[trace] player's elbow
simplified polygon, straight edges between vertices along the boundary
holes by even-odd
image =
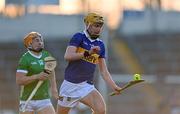
[[[109,72],[106,70],[101,70],[100,73],[103,77],[109,75]]]
[[[66,54],[65,53],[64,58],[66,61],[71,61],[72,57],[70,55]]]
[[[20,85],[25,85],[24,80],[23,82],[24,77],[22,73],[16,73],[16,84],[22,86]]]
[[[17,78],[16,79],[16,84],[20,86],[24,85],[23,81]]]
[[[103,77],[107,74],[105,72],[100,72],[101,76]]]
[[[20,86],[25,85],[25,81],[19,77],[16,76],[16,84]]]

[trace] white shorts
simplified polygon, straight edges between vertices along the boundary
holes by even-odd
[[[45,99],[43,100],[32,100],[28,102],[30,103],[28,103],[26,108],[25,111],[39,111],[49,106],[52,106],[52,104],[50,100],[51,99]],[[21,108],[22,110],[22,108],[25,103],[25,101],[20,101],[19,110],[22,111]]]
[[[60,88],[59,95],[62,96],[62,99],[58,100],[58,105],[60,105],[66,107],[73,107],[77,105],[80,99],[84,98],[86,96],[91,92],[94,90],[95,90],[97,89],[93,86],[95,85],[91,85],[86,82],[87,81],[79,83],[78,84],[69,82],[69,81],[64,80]]]

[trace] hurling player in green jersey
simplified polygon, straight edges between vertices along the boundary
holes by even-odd
[[[44,72],[44,58],[51,55],[49,52],[44,50],[44,44],[42,36],[37,32],[31,32],[25,36],[24,40],[24,44],[27,49],[27,52],[22,55],[19,61],[19,62],[16,73],[16,83],[21,87],[20,94],[20,114],[55,114],[55,111],[53,106],[50,100],[50,95],[52,94],[53,97],[57,99],[58,98],[58,94],[56,84],[55,72],[47,73]],[[22,108],[24,104],[37,84],[39,80],[45,81],[43,83],[37,91],[36,93],[27,105],[25,112],[22,112],[21,108]],[[51,94],[50,93],[51,90]]]

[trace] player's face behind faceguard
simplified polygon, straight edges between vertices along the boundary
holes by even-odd
[[[25,36],[24,40],[24,44],[26,48],[30,50],[38,53],[42,51],[44,48],[44,44],[43,39],[41,35],[42,34],[40,34],[37,32],[30,32],[29,34]]]
[[[84,18],[84,22],[86,25],[86,29],[89,34],[89,35],[91,38],[92,39],[97,39],[99,37],[102,30],[103,24],[104,24],[104,20],[102,16],[98,14],[94,13],[90,13]]]
[[[103,24],[99,23],[95,23],[91,25],[87,28],[88,35],[89,34],[91,38],[92,39],[97,39],[100,35],[102,30]]]
[[[32,41],[32,51],[39,52],[41,52],[44,48],[44,44],[42,38],[38,37],[36,39],[35,37]]]

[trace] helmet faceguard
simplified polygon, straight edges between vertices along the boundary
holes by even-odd
[[[27,49],[37,52],[41,52],[44,47],[43,48],[38,50],[34,50],[32,47],[32,43],[33,39],[37,38],[37,37],[41,38],[42,42],[43,40],[43,39],[40,33],[36,32],[31,32],[25,36],[24,39],[24,45]]]

